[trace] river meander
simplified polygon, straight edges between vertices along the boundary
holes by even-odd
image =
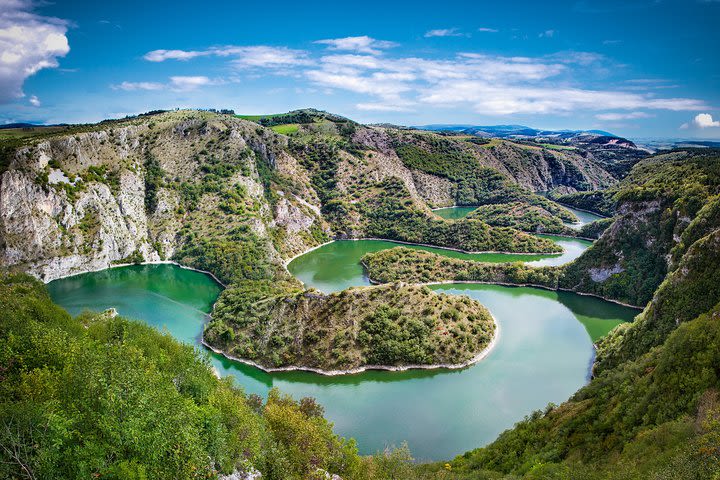
[[[620,322],[630,320],[638,311],[595,298],[533,288],[469,284],[433,285],[439,293],[469,295],[486,305],[498,321],[501,334],[496,346],[487,358],[472,367],[455,371],[444,370],[396,372],[370,371],[355,375],[328,377],[305,372],[267,373],[213,354],[210,359],[222,376],[233,375],[248,393],[265,394],[275,386],[296,397],[315,396],[340,435],[356,438],[362,453],[371,453],[406,440],[417,460],[441,460],[486,444],[533,410],[564,401],[587,381],[593,356],[592,339],[604,334]],[[52,298],[75,315],[86,309],[99,310],[114,307],[122,315],[144,321],[167,332],[182,341],[199,345],[203,325],[221,287],[205,274],[164,264],[123,267],[56,280],[48,285]],[[334,242],[329,250],[317,249],[291,262],[289,269],[308,285],[329,291],[368,283],[358,262],[364,251],[397,246],[393,243]],[[464,254],[442,250],[447,254]]]

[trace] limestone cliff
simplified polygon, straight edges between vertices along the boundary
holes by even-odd
[[[278,171],[291,173],[297,170],[297,161],[282,149],[284,138],[264,128],[258,133],[256,125],[226,115],[222,116],[200,112],[180,111],[152,117],[96,125],[91,130],[68,135],[60,135],[30,143],[16,151],[0,182],[0,263],[24,270],[46,281],[66,275],[106,268],[114,263],[128,261],[159,261],[173,258],[181,245],[188,242],[187,231],[212,235],[234,226],[246,226],[266,244],[273,257],[277,258],[299,252],[318,242],[303,232],[316,222],[321,231],[327,228],[320,218],[317,196],[310,186],[286,193],[274,206],[267,200],[258,169],[258,163],[271,162]],[[283,239],[273,244],[272,237]]]

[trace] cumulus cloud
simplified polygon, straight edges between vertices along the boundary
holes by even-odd
[[[41,106],[41,103],[39,99],[36,95],[32,95],[29,99],[29,103],[33,106],[37,107]]]
[[[6,103],[23,96],[22,87],[26,79],[44,68],[54,68],[58,66],[58,58],[64,57],[70,50],[66,34],[68,22],[56,18],[40,16],[32,12],[32,3],[27,0],[0,0],[0,103]]]
[[[642,111],[633,112],[623,113],[613,112],[594,115],[598,120],[607,121],[613,121],[634,119],[638,119],[649,118],[653,116]]]
[[[556,31],[552,29],[550,29],[538,34],[539,39],[540,38],[551,38],[555,36]]]
[[[703,129],[703,128],[720,127],[720,121],[714,121],[712,115],[707,113],[700,113],[694,117],[691,123],[695,127]]]
[[[399,46],[394,42],[382,40],[378,40],[368,36],[356,36],[354,37],[348,37],[333,39],[329,39],[319,40],[314,43],[327,45],[330,50],[350,51],[367,54],[376,55],[380,54],[382,50]]]
[[[435,29],[427,31],[423,36],[427,38],[434,37],[458,37],[465,36],[465,34],[459,32],[457,28],[452,28],[448,29]]]

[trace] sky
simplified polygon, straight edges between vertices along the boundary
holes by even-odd
[[[480,125],[519,124],[548,129],[603,129],[628,138],[720,138],[720,0],[488,1],[298,1],[84,1],[0,0],[0,122],[66,123],[91,122],[159,109],[184,108],[229,108],[244,114],[268,114],[309,107],[330,111],[364,123],[385,122],[406,125],[447,123]]]

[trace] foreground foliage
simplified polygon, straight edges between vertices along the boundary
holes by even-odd
[[[213,375],[206,357],[193,348],[140,323],[107,314],[84,314],[75,319],[51,301],[41,284],[26,276],[0,276],[0,478],[52,478],[167,479],[215,478],[221,473],[260,470],[264,479],[294,479],[325,478],[325,470],[349,479],[382,478],[388,470],[402,470],[409,455],[405,449],[372,458],[359,458],[354,442],[337,437],[322,415],[322,409],[310,398],[297,402],[273,389],[264,403],[259,396],[247,396],[228,379],[220,380]]]

